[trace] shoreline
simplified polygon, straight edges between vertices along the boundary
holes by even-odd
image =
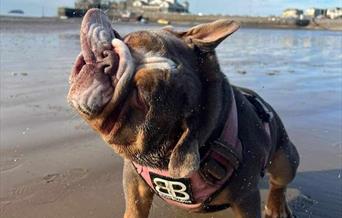
[[[193,15],[196,17],[201,19],[174,19],[166,14],[166,17],[149,17],[148,25],[165,26],[158,23],[158,19],[162,19],[170,21],[170,25],[185,26],[189,26],[212,21],[223,18],[233,20],[239,22],[242,28],[274,29],[280,29],[303,30],[313,30],[336,31],[342,31],[342,19],[336,20],[316,20],[314,24],[310,24],[307,26],[297,26],[294,22],[294,20],[288,20],[288,23],[280,22],[276,23],[267,21],[265,17],[255,18],[251,17],[231,16],[201,16]],[[70,18],[62,19],[58,17],[40,17],[18,16],[14,16],[0,15],[0,23],[9,22],[23,22],[48,23],[52,22],[57,23],[72,23],[77,22],[81,23],[81,18]],[[120,20],[120,18],[112,16],[113,23],[125,24],[132,25],[145,25],[137,21],[124,21]]]

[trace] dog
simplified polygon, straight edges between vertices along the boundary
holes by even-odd
[[[269,173],[270,188],[264,212],[264,217],[293,217],[285,197],[287,185],[294,179],[299,162],[298,152],[289,138],[279,117],[272,107],[252,90],[231,85],[222,72],[214,49],[225,39],[238,30],[239,26],[235,21],[221,20],[195,26],[186,31],[176,31],[171,26],[154,31],[142,31],[130,33],[123,37],[113,29],[106,15],[100,9],[90,9],[83,19],[80,32],[81,44],[81,54],[77,57],[71,73],[68,100],[75,109],[115,152],[124,158],[123,181],[126,204],[125,218],[147,218],[155,194],[167,202],[193,212],[210,212],[231,207],[236,217],[261,217],[262,213],[258,183],[265,170]]]

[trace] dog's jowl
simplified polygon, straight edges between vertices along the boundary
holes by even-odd
[[[111,148],[124,159],[123,180],[126,204],[125,217],[148,217],[154,194],[157,195],[168,203],[193,212],[210,212],[231,207],[237,217],[281,217],[293,217],[286,201],[286,188],[295,176],[299,161],[297,150],[291,142],[279,117],[272,107],[253,91],[230,84],[220,68],[215,49],[222,41],[238,30],[239,26],[235,21],[221,20],[196,26],[184,31],[177,31],[170,27],[154,31],[142,31],[130,33],[124,36],[114,30],[105,14],[97,9],[90,9],[84,17],[81,28],[81,51],[71,72],[68,99],[70,103],[96,132],[106,141]],[[258,184],[261,176],[265,171],[269,173],[270,189],[264,212],[262,212]]]

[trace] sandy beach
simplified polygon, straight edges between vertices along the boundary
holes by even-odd
[[[45,217],[49,218],[64,217],[86,218],[91,217],[110,218],[122,217],[124,212],[124,200],[122,186],[122,159],[111,150],[80,118],[67,103],[66,96],[68,89],[68,76],[75,57],[80,52],[79,37],[80,20],[56,21],[22,21],[0,20],[0,27],[0,120],[0,218],[36,218]],[[221,45],[217,51],[222,69],[233,84],[249,87],[260,93],[279,113],[285,124],[291,138],[298,148],[301,158],[301,163],[297,177],[291,184],[288,193],[290,205],[297,217],[316,217],[337,218],[342,216],[342,76],[341,33],[337,32],[305,30],[271,30],[244,28]],[[233,217],[230,210],[206,215],[190,214],[167,205],[156,197],[149,217],[154,218],[209,217],[214,218]],[[128,32],[137,30],[159,28],[155,26],[132,24],[116,24],[114,28],[123,35]],[[267,188],[267,178],[260,183],[263,203]]]

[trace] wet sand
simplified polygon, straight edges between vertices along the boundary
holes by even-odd
[[[22,22],[0,21],[1,38],[0,67],[0,119],[0,217],[49,217],[90,217],[122,217],[124,210],[124,201],[122,187],[122,161],[79,117],[69,106],[66,101],[68,75],[75,57],[79,51],[79,20],[57,22]],[[259,92],[278,111],[301,155],[301,163],[297,177],[290,186],[288,193],[291,206],[297,217],[342,217],[342,190],[341,179],[342,157],[342,96],[341,92],[342,72],[340,34],[331,32],[281,30],[243,29],[218,47],[218,54],[223,70],[234,84],[252,88]],[[227,213],[232,217],[230,210],[206,215],[190,214],[166,205],[156,197],[151,212],[151,218],[165,217],[227,217]],[[116,26],[119,31],[125,33],[138,29],[155,28],[155,26],[121,25]],[[266,198],[267,180],[263,179],[261,184],[262,200]]]

